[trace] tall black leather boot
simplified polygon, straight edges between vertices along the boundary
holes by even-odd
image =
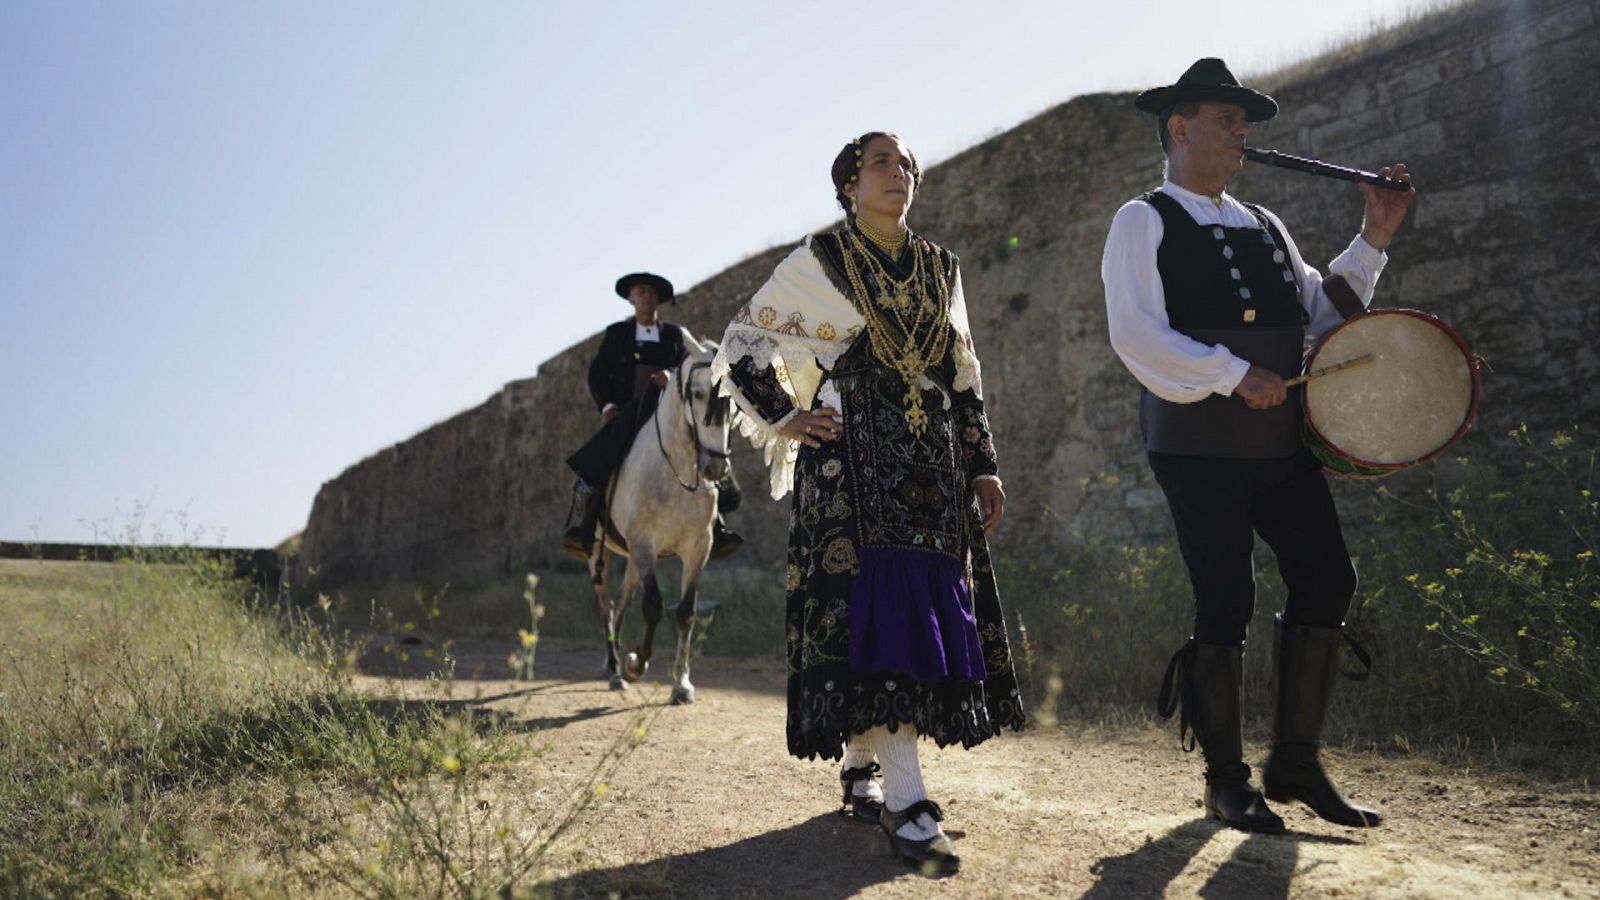
[[[1375,827],[1381,823],[1380,813],[1348,803],[1329,781],[1318,760],[1320,733],[1337,671],[1337,659],[1343,636],[1341,628],[1319,628],[1284,622],[1280,613],[1277,620],[1277,699],[1274,744],[1262,775],[1266,796],[1275,802],[1300,801],[1325,820],[1349,827]]]
[[[1190,713],[1193,729],[1206,761],[1204,805],[1208,818],[1220,820],[1228,826],[1252,832],[1281,833],[1285,827],[1282,819],[1272,812],[1250,778],[1250,769],[1242,760],[1242,734],[1240,704],[1240,687],[1242,680],[1242,647],[1194,643],[1187,699],[1193,704]]]
[[[724,516],[736,510],[742,502],[742,493],[731,466],[722,480],[718,482],[717,514],[713,526],[713,541],[709,559],[720,559],[731,555],[743,546],[744,540],[741,536],[727,527]]]
[[[581,483],[576,489],[584,505],[579,524],[568,528],[563,536],[563,546],[568,555],[580,560],[588,560],[592,554],[600,515],[603,503],[603,487],[595,488]]]
[[[720,559],[731,555],[743,546],[744,540],[741,536],[727,527],[720,512],[716,515],[713,525],[713,541],[709,556],[710,559]]]

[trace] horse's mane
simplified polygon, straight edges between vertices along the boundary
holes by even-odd
[[[719,349],[717,343],[708,338],[703,341],[697,339],[687,327],[680,326],[686,350],[687,355],[697,357],[713,354]]]

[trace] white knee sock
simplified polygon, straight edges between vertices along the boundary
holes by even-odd
[[[884,773],[885,806],[891,811],[898,812],[917,802],[928,798],[922,781],[916,740],[917,732],[913,726],[905,724],[892,733],[881,727],[872,730],[874,746]],[[915,840],[924,840],[942,833],[938,823],[925,813],[903,825],[897,832],[902,837]]]
[[[852,735],[845,744],[842,768],[863,768],[875,761],[873,744],[870,729],[868,732]]]
[[[852,735],[847,742],[844,751],[841,771],[856,768],[865,768],[875,762],[873,731]],[[852,790],[853,796],[882,801],[882,791],[876,779],[868,778],[853,782]]]

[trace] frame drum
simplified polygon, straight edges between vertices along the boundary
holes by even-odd
[[[1436,317],[1415,310],[1391,309],[1368,312],[1352,317],[1328,333],[1306,358],[1304,370],[1310,372],[1370,354],[1374,361],[1307,382],[1304,386],[1305,439],[1312,451],[1333,475],[1356,478],[1380,477],[1436,457],[1466,433],[1477,410],[1480,394],[1479,364],[1462,337]]]

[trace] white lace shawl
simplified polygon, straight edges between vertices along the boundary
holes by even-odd
[[[830,369],[866,327],[852,300],[840,292],[825,272],[808,239],[777,266],[772,275],[728,325],[710,373],[737,407],[739,428],[753,446],[763,449],[770,474],[771,497],[778,500],[791,489],[799,442],[780,434],[781,423],[769,423],[731,379],[730,369],[748,355],[759,372],[772,364],[780,384],[799,409],[811,409],[825,368]],[[972,389],[981,397],[981,374],[973,346],[959,271],[952,272],[950,321],[957,334],[949,347],[957,368],[953,388],[958,391]]]

